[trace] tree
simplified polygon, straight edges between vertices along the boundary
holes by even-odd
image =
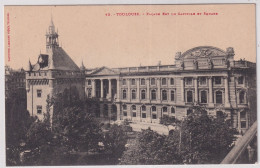
[[[176,126],[181,122],[175,118],[176,117],[165,115],[164,114],[162,118],[160,118],[160,124],[165,125],[167,128],[169,133],[170,129],[169,131],[169,126],[177,127]]]
[[[38,120],[32,124],[26,135],[27,136],[25,149],[26,149],[30,152],[24,159],[24,164],[27,165],[44,165],[49,162],[51,162],[52,155],[53,151],[52,145],[53,137],[50,126],[46,120],[42,121]]]
[[[161,135],[149,129],[147,130],[143,130],[123,154],[120,164],[192,164],[215,163],[220,163],[231,149],[235,138],[236,130],[230,126],[230,120],[227,120],[224,115],[223,118],[217,118],[206,114],[205,108],[197,106],[193,108],[194,112],[190,114],[179,123],[179,121],[175,130],[167,136],[165,135]],[[166,125],[172,125],[177,123],[169,118],[164,118],[160,121]]]
[[[238,132],[233,128],[231,128],[230,120],[226,119],[224,115],[222,119],[207,115],[204,108],[200,107],[194,107],[194,112],[187,116],[184,120],[180,129],[182,137],[180,140],[181,154],[183,157],[183,163],[193,164],[214,163],[220,163],[231,149],[233,147],[232,144],[235,139],[235,134]]]
[[[77,106],[72,106],[70,107],[66,107],[61,111],[55,112],[54,116],[53,117],[52,130],[54,135],[56,139],[58,139],[61,144],[62,145],[68,149],[68,151],[78,151],[85,150],[83,151],[93,150],[98,148],[98,143],[101,139],[101,130],[99,126],[99,124],[90,114],[86,113],[85,113],[83,109]]]
[[[137,138],[131,141],[129,142],[131,142],[128,148],[123,154],[120,164],[155,164],[153,165],[160,164],[177,164],[181,163],[180,157],[178,155],[176,148],[176,140],[171,136],[161,135],[150,129],[146,129],[148,130],[142,130],[142,132],[138,134]]]
[[[5,101],[6,123],[6,164],[9,166],[13,166],[21,164],[20,161],[20,154],[23,150],[23,146],[26,139],[26,134],[30,126],[36,119],[35,117],[31,117],[29,113],[26,109],[26,103],[25,99],[18,94],[20,96],[17,96],[17,90],[12,90],[9,95],[6,99]]]
[[[104,132],[103,136],[103,140],[102,141],[104,145],[105,152],[112,153],[110,154],[114,157],[112,158],[117,161],[118,159],[122,154],[125,149],[125,146],[127,142],[127,138],[128,139],[126,130],[127,130],[126,126],[122,125],[124,126],[113,124],[113,125],[112,124],[108,130],[109,131]]]

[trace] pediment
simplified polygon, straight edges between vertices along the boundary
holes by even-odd
[[[204,46],[200,47],[196,47],[189,50],[183,53],[180,57],[183,59],[192,59],[205,58],[220,57],[218,56],[226,57],[227,55],[228,54],[224,51],[218,48],[209,46]]]
[[[100,67],[102,68],[99,68],[95,71],[90,74],[92,75],[117,75],[119,74],[115,71],[109,68],[105,67]]]

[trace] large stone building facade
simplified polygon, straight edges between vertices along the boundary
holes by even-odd
[[[148,66],[117,68],[111,68],[103,67],[95,69],[89,69],[85,71],[86,77],[85,91],[88,98],[97,98],[100,102],[99,107],[95,107],[97,117],[121,120],[127,119],[138,122],[159,123],[160,119],[163,115],[169,115],[181,120],[190,113],[192,113],[192,107],[197,105],[206,107],[208,115],[218,116],[227,115],[227,118],[231,120],[234,127],[243,132],[256,120],[256,64],[243,60],[235,61],[233,48],[227,48],[225,51],[215,47],[205,46],[190,49],[183,53],[177,52],[175,56],[175,65],[166,65]]]
[[[234,127],[243,132],[249,128],[252,123],[256,120],[256,64],[244,60],[234,61],[234,49],[230,47],[224,50],[215,47],[207,46],[195,47],[183,53],[177,52],[175,56],[175,65],[169,65],[143,66],[135,67],[113,68],[104,67],[93,69],[86,69],[83,64],[80,69],[59,45],[58,36],[52,20],[46,35],[46,54],[39,54],[37,63],[31,65],[30,60],[26,72],[27,108],[31,115],[37,115],[41,120],[46,109],[46,100],[50,97],[61,94],[64,97],[69,97],[75,99],[85,99],[86,103],[91,101],[99,103],[90,103],[86,106],[99,118],[111,120],[123,120],[127,119],[134,122],[159,123],[161,117],[165,115],[172,116],[180,120],[189,114],[193,112],[193,106],[204,106],[209,115],[217,116],[227,115],[227,118],[231,120]]]
[[[58,34],[55,29],[55,27],[52,20],[46,34],[46,54],[39,54],[37,63],[32,65],[30,61],[26,70],[26,80],[27,102],[27,109],[32,116],[36,116],[40,119],[43,119],[44,115],[46,112],[47,99],[61,94],[63,98],[77,99],[81,99],[83,100],[85,96],[84,91],[85,84],[84,73],[73,61],[63,49],[63,48],[59,46]],[[53,106],[50,112],[51,114],[54,110]]]

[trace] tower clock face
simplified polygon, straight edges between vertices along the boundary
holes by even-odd
[[[37,71],[40,70],[40,65],[39,64],[35,64],[33,69]]]
[[[44,61],[42,57],[43,56],[39,56],[38,61],[39,63],[43,63]]]

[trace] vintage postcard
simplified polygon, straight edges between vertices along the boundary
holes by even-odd
[[[4,6],[5,89],[5,140],[6,166],[53,166],[128,165],[241,164],[257,164],[257,120],[256,67],[256,3],[246,4],[213,4],[123,5],[16,6],[10,5]]]

